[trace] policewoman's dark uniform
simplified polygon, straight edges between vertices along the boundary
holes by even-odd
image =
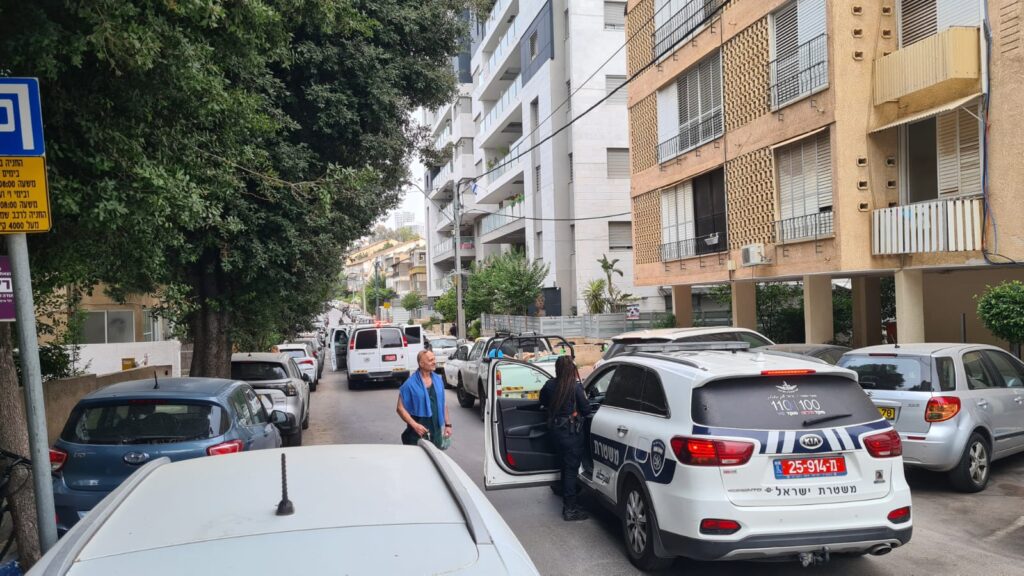
[[[576,482],[584,448],[583,421],[591,412],[589,403],[581,384],[576,383],[574,393],[560,406],[555,406],[549,424],[555,444],[561,459],[563,502],[565,509],[576,508]],[[553,378],[547,381],[540,392],[540,402],[543,407],[548,408],[557,400],[558,381]]]

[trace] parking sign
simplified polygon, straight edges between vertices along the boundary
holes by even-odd
[[[41,108],[38,79],[33,78],[0,78],[0,156],[41,156],[45,154]]]

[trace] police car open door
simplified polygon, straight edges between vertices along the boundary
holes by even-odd
[[[540,407],[539,394],[544,383],[553,376],[536,365],[509,359],[491,359],[487,366],[487,390],[484,407],[485,423],[484,456],[485,487],[490,490],[551,484],[559,480],[558,459],[548,430],[547,412]]]

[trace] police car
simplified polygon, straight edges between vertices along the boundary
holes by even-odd
[[[826,364],[768,352],[747,351],[745,342],[640,345],[600,366],[584,384],[595,411],[583,430],[586,445],[579,481],[620,516],[625,547],[632,563],[642,569],[662,568],[678,556],[701,560],[760,560],[793,558],[807,565],[828,560],[831,554],[885,554],[911,540],[911,494],[904,477],[900,438],[859,387],[854,372]],[[558,478],[556,456],[547,437],[546,414],[535,400],[495,395],[496,383],[529,370],[543,372],[543,368],[502,358],[490,363],[485,418],[485,485],[488,490],[554,483]]]

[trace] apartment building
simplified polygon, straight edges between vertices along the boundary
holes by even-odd
[[[1023,2],[1011,0],[630,0],[627,18],[629,72],[640,74],[629,85],[632,208],[634,220],[634,276],[638,285],[672,285],[677,322],[688,326],[690,294],[693,285],[730,283],[734,324],[755,328],[755,283],[774,280],[803,281],[806,340],[821,343],[833,339],[831,286],[834,279],[852,278],[855,345],[879,340],[879,281],[883,276],[894,276],[899,341],[995,341],[976,318],[974,296],[1000,280],[1024,278],[1019,263],[1024,261],[1021,191],[1024,109],[1017,98],[1024,83],[1024,50],[1020,29]]]
[[[459,101],[434,115],[432,127],[442,147],[447,141],[456,143],[451,166],[429,173],[430,195],[427,205],[432,280],[428,294],[439,296],[454,265],[454,244],[457,236],[464,265],[508,249],[517,249],[550,266],[544,289],[545,315],[567,315],[587,312],[581,295],[590,281],[604,277],[598,259],[616,259],[625,276],[614,279],[618,289],[638,296],[643,310],[665,310],[668,291],[657,286],[638,287],[633,284],[633,237],[629,197],[629,148],[625,88],[615,92],[626,80],[625,35],[625,2],[590,0],[497,0],[489,14],[474,25],[469,82],[461,85]],[[458,236],[450,214],[442,214],[455,187],[464,190]],[[573,118],[597,104],[596,108],[569,125]],[[598,105],[602,98],[614,92],[612,97]]]

